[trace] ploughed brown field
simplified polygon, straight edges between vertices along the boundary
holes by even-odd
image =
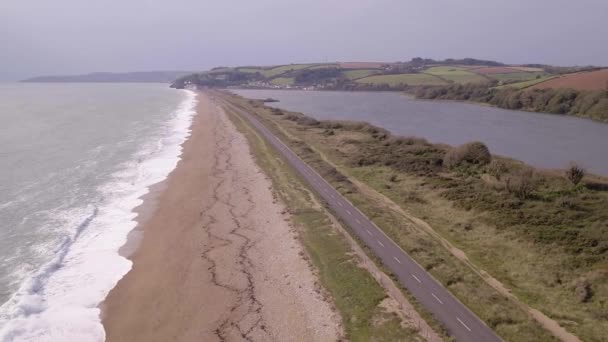
[[[565,88],[569,88],[577,90],[597,90],[608,89],[608,68],[589,72],[582,72],[570,74],[554,78],[538,84],[529,89]]]

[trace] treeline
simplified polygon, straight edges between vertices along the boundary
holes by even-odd
[[[586,117],[601,121],[608,121],[608,90],[588,91],[579,91],[571,89],[538,89],[522,90],[510,87],[496,88],[489,84],[452,84],[443,86],[422,86],[406,90],[421,99],[441,99],[471,101],[491,104],[500,108],[559,114],[566,114]]]
[[[204,73],[198,73],[192,74],[179,78],[172,83],[171,87],[181,89],[185,87],[186,85],[191,84],[203,87],[222,87],[240,85],[252,81],[264,80],[264,77],[259,72],[251,73],[241,72],[237,70],[231,70],[220,74]]]
[[[328,68],[308,69],[298,70],[291,73],[294,78],[295,84],[302,85],[316,85],[337,78],[341,76],[341,69],[333,67],[332,68]],[[288,74],[284,75],[287,77],[292,76]]]

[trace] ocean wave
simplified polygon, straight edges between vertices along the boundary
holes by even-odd
[[[105,334],[100,321],[98,305],[115,285],[131,268],[131,261],[119,255],[118,251],[125,243],[129,232],[136,226],[134,208],[142,203],[141,197],[148,192],[150,186],[163,180],[175,167],[181,156],[181,144],[188,138],[196,100],[195,92],[184,90],[185,98],[166,123],[164,132],[158,140],[150,141],[134,155],[132,161],[122,165],[122,170],[112,175],[112,179],[98,188],[99,198],[95,203],[85,205],[86,213],[76,212],[83,219],[71,231],[70,236],[65,236],[53,251],[53,258],[22,284],[18,291],[0,308],[0,341],[103,341]]]

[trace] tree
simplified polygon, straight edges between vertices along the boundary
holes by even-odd
[[[585,175],[586,173],[585,169],[584,169],[577,164],[575,163],[571,163],[568,169],[566,170],[565,174],[567,179],[574,185],[578,185]]]

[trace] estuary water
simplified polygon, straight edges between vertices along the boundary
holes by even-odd
[[[475,140],[484,142],[492,153],[511,157],[541,168],[563,168],[573,161],[578,162],[592,173],[608,175],[608,124],[596,122],[585,119],[558,115],[506,110],[473,104],[449,101],[433,101],[417,100],[399,93],[379,92],[346,92],[279,90],[232,90],[236,93],[248,98],[273,98],[280,101],[269,105],[293,111],[301,112],[319,119],[348,120],[365,121],[377,126],[385,128],[398,135],[423,137],[430,141],[456,145]]]
[[[126,241],[128,233],[135,227],[133,208],[141,203],[140,197],[149,191],[147,187],[164,179],[178,162],[182,143],[187,138],[195,101],[195,93],[185,90],[174,90],[163,84],[34,84],[0,83],[0,224],[0,341],[104,341],[104,331],[100,322],[98,305],[116,283],[131,268],[131,262],[118,254],[118,250]]]

